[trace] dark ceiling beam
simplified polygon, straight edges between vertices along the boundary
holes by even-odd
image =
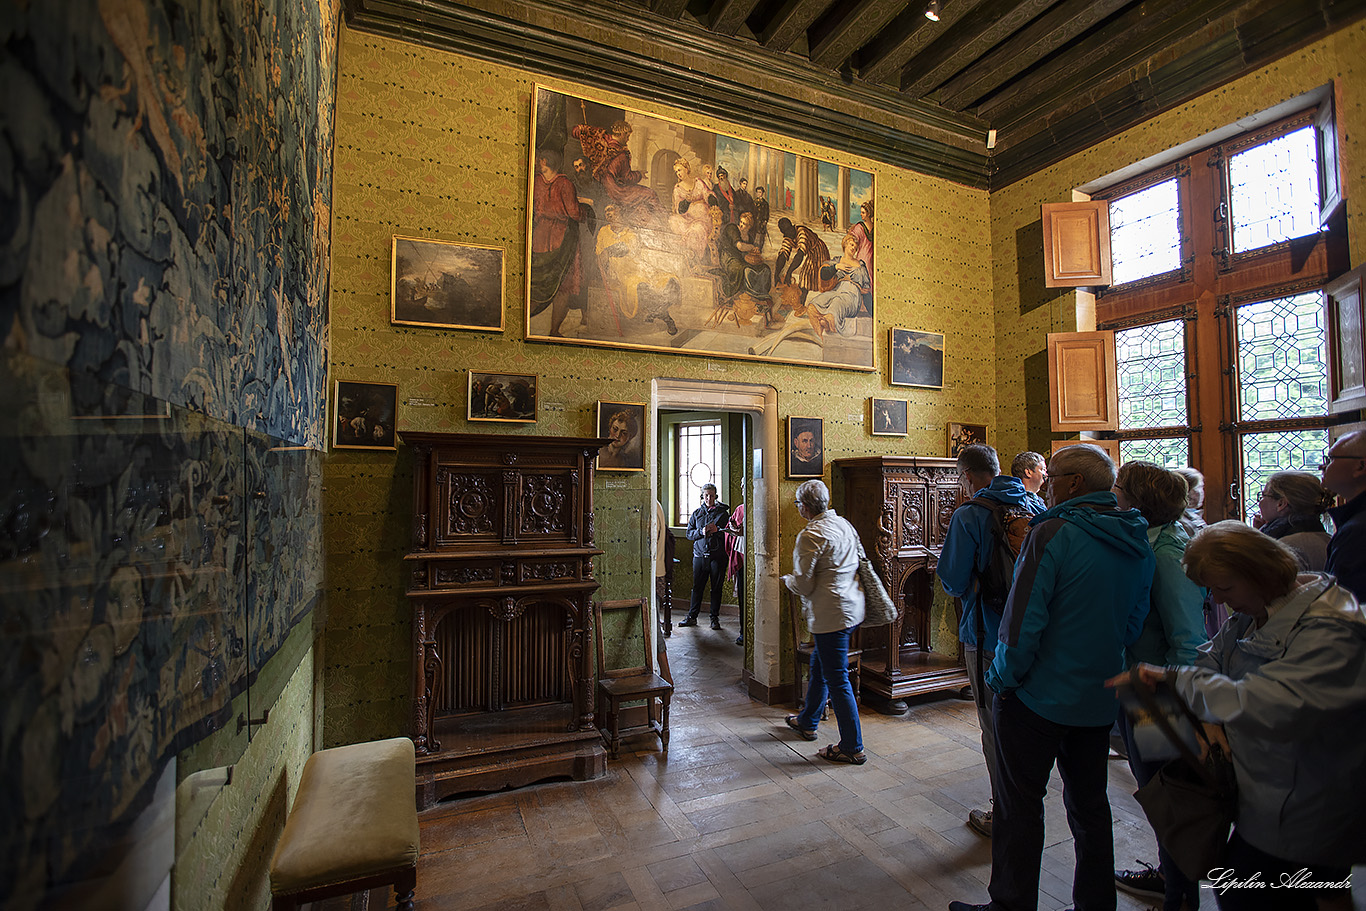
[[[923,16],[924,8],[915,0],[878,36],[858,51],[854,61],[859,77],[870,84],[895,84],[899,73],[904,66],[933,42],[943,37],[954,24],[974,9],[983,0],[942,0],[939,22],[932,22]]]
[[[943,85],[935,94],[941,104],[953,110],[961,111],[1034,64],[1071,42],[1086,31],[1135,0],[1067,0],[1000,45]]]
[[[999,43],[1026,26],[1029,22],[1052,6],[1057,0],[997,0],[980,7],[957,24],[928,50],[908,62],[901,72],[899,83],[900,90],[912,98],[921,99]]]
[[[787,0],[774,16],[762,28],[759,37],[760,44],[772,51],[780,52],[789,50],[831,3],[827,0]]]
[[[667,19],[676,20],[680,19],[688,4],[688,0],[650,0],[650,10],[656,14]]]
[[[713,6],[707,18],[707,26],[711,31],[728,36],[735,36],[748,17],[758,5],[761,0],[719,0]]]
[[[621,47],[606,47],[586,36],[621,33],[620,18],[577,0],[540,3],[573,28],[557,31],[473,9],[447,0],[343,0],[346,23],[350,28],[524,70],[540,78],[560,79],[638,98],[641,104],[660,104],[756,130],[760,130],[978,188],[987,186],[987,157],[979,145],[986,126],[974,118],[911,101],[887,90],[844,82],[831,74],[824,76],[789,54],[739,53],[738,42],[644,13],[631,23],[630,36],[644,48],[688,48],[689,58],[678,61]],[[727,75],[700,71],[689,64],[694,60],[724,60],[731,64]],[[813,104],[808,97],[828,97],[828,104]]]
[[[809,57],[814,64],[830,69],[839,69],[850,56],[873,35],[880,33],[882,29],[907,7],[907,0],[858,0],[858,2],[841,2],[832,7],[830,12],[814,23],[807,33],[810,50]]]
[[[1046,61],[1035,70],[1010,83],[975,107],[972,111],[988,119],[999,129],[1033,118],[1045,116],[1050,110],[1039,105],[1072,94],[1089,95],[1085,87],[1147,59],[1166,42],[1185,30],[1196,31],[1247,0],[1144,0],[1141,4],[1128,8],[1093,32],[1070,54]]]

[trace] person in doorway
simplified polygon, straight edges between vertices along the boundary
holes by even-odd
[[[744,643],[744,625],[746,612],[745,597],[745,556],[744,541],[745,503],[740,503],[732,510],[729,523],[726,528],[725,543],[727,558],[727,579],[733,580],[734,590],[739,612],[740,632],[735,641],[738,646]]]
[[[721,630],[720,615],[724,572],[726,567],[725,538],[724,529],[730,525],[730,509],[726,504],[719,502],[717,486],[709,483],[702,486],[702,503],[691,515],[686,534],[694,546],[693,563],[693,579],[689,612],[679,627],[696,627],[702,599],[706,587],[710,583],[710,620],[712,630]]]

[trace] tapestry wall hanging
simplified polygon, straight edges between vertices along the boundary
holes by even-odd
[[[634,110],[539,88],[534,93],[527,232],[526,339],[868,370],[874,370],[874,182],[872,173],[799,155]]]

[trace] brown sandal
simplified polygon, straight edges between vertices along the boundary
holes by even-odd
[[[817,751],[818,756],[829,761],[834,762],[861,765],[865,763],[867,759],[866,753],[862,751],[851,753],[843,751],[838,744],[831,744]]]
[[[798,715],[786,715],[785,722],[787,726],[798,733],[801,738],[808,741],[814,741],[819,737],[815,729],[807,729],[799,727],[797,723]]]

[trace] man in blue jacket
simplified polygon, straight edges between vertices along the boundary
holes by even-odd
[[[1137,638],[1147,613],[1154,560],[1144,519],[1137,510],[1119,510],[1112,489],[1116,475],[1113,461],[1098,447],[1083,443],[1060,450],[1049,464],[1048,510],[1035,517],[1016,566],[1015,579],[1003,613],[995,655],[985,680],[993,690],[998,784],[996,793],[989,904],[950,903],[950,911],[1034,911],[1037,905],[1044,834],[1044,798],[1051,769],[1058,763],[1076,854],[1073,899],[1078,910],[1103,911],[1116,908],[1111,817],[1106,791],[1109,731],[1116,717],[1116,701],[1103,682],[1125,669],[1124,647]]]
[[[1000,605],[988,606],[982,602],[979,578],[988,565],[994,548],[993,513],[980,506],[964,504],[953,513],[936,569],[945,592],[961,601],[958,636],[963,648],[981,731],[983,753],[993,794],[996,788],[995,740],[992,727],[992,700],[990,692],[977,684],[982,678],[978,662],[991,663],[1000,620]],[[999,456],[991,446],[972,444],[964,448],[957,458],[957,468],[970,498],[979,496],[1032,514],[1043,510],[1029,508],[1029,496],[1020,478],[1000,475]],[[981,835],[992,837],[993,810],[974,809],[969,813],[968,824]],[[978,647],[978,625],[982,628],[985,647]]]

